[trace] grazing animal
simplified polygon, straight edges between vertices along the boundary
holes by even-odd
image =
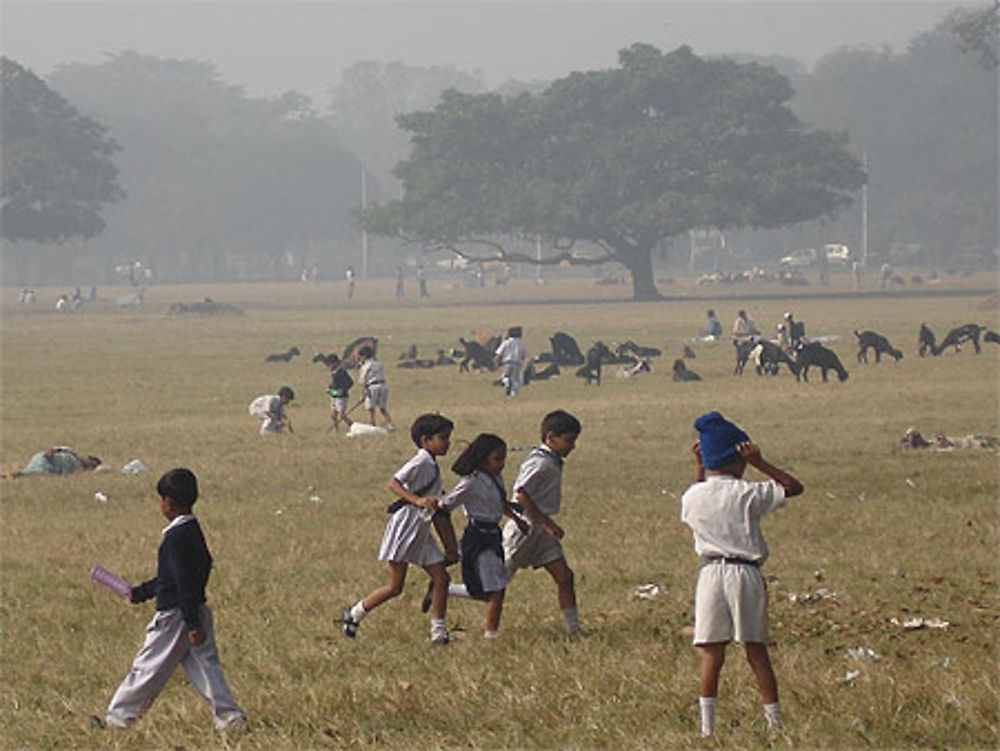
[[[808,381],[808,370],[812,365],[821,368],[823,381],[827,382],[829,369],[836,371],[841,382],[846,381],[849,374],[834,351],[817,342],[810,342],[799,345],[795,362],[796,368],[796,378]]]
[[[960,352],[960,344],[966,341],[970,341],[973,345],[977,355],[981,352],[981,347],[979,342],[980,334],[985,328],[975,323],[969,323],[955,328],[950,331],[940,345],[933,350],[932,354],[936,356],[940,355],[947,347],[954,346],[956,352]]]
[[[769,340],[759,339],[756,346],[751,353],[755,362],[757,374],[761,375],[765,373],[776,376],[782,363],[786,364],[789,369],[793,374],[797,374],[797,365],[779,345]]]
[[[529,364],[524,373],[524,380],[525,384],[537,380],[547,380],[554,376],[560,375],[560,368],[558,364],[554,362],[548,363],[545,367],[540,370],[535,369],[535,361]]]
[[[367,346],[372,349],[372,357],[377,359],[378,345],[378,339],[370,336],[364,336],[356,339],[346,346],[341,357],[342,362],[346,368],[352,368],[359,365],[359,352],[363,347]]]
[[[496,346],[490,349],[488,349],[475,340],[466,340],[460,337],[459,340],[463,347],[465,354],[459,365],[460,372],[465,372],[470,369],[470,365],[475,369],[485,369],[491,372],[495,370],[496,364],[492,353]]]
[[[734,375],[742,375],[746,364],[752,352],[756,349],[758,342],[757,337],[748,337],[750,338],[733,339],[736,361],[734,371]]]
[[[316,363],[321,363],[325,365],[328,360],[328,355],[318,352],[317,351],[312,358],[311,362]]]
[[[633,377],[643,372],[653,372],[649,360],[642,359],[637,361],[634,365],[627,367],[623,367],[618,373],[618,377],[627,378]]]
[[[436,365],[440,366],[445,365],[452,365],[456,364],[456,360],[446,354],[445,350],[441,349],[437,349],[436,356],[434,361]]]
[[[989,343],[993,343],[1000,344],[1000,334],[992,330],[988,330],[984,336],[984,342]]]
[[[620,357],[629,356],[629,352],[637,358],[642,359],[654,357],[658,357],[663,353],[659,348],[649,347],[639,345],[631,340],[629,340],[616,347],[615,352]]]
[[[688,345],[683,345],[683,357],[690,359],[695,359],[696,355],[695,351]]]
[[[289,362],[293,357],[301,354],[298,348],[292,345],[287,352],[267,355],[265,359],[266,362]]]
[[[688,369],[683,359],[676,359],[673,364],[673,369],[672,380],[678,382],[698,381],[702,380],[701,376],[695,372]]]
[[[920,357],[924,357],[927,354],[933,354],[936,347],[936,338],[932,330],[928,327],[926,323],[922,323],[920,329],[918,337],[918,352]]]
[[[896,362],[903,358],[903,354],[901,350],[894,348],[886,337],[873,331],[867,330],[861,331],[855,330],[854,333],[858,340],[859,350],[857,356],[858,363],[868,363],[867,351],[870,348],[874,350],[876,363],[880,362],[883,353],[893,357]]]
[[[418,352],[417,345],[411,343],[406,350],[400,353],[397,359],[400,360],[413,360],[417,358]]]
[[[550,342],[552,350],[552,361],[562,366],[567,366],[580,365],[585,362],[585,358],[579,348],[577,343],[573,337],[563,332],[557,332],[550,338]]]
[[[411,359],[409,360],[402,360],[397,363],[397,368],[410,369],[427,369],[435,367],[436,363],[434,359]]]

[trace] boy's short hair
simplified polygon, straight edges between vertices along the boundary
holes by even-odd
[[[449,432],[454,428],[454,423],[449,419],[437,413],[429,413],[418,416],[414,421],[411,427],[411,437],[415,445],[420,449],[422,439],[445,432]]]
[[[198,489],[197,480],[193,472],[186,468],[175,468],[165,473],[159,480],[156,487],[158,495],[169,500],[174,508],[192,508],[198,497]]]
[[[580,421],[573,415],[563,410],[556,410],[545,415],[541,424],[541,439],[543,443],[547,435],[551,433],[556,435],[575,434],[580,434],[582,429]]]
[[[289,401],[294,400],[295,397],[294,392],[291,387],[287,386],[282,386],[278,392],[278,396],[286,399]]]
[[[366,345],[361,347],[358,351],[358,355],[362,357],[369,358],[373,357],[374,353],[373,349],[370,345]]]
[[[325,360],[327,365],[336,364],[340,363],[340,358],[336,353],[331,353],[326,356]]]
[[[513,326],[508,328],[508,337],[516,338],[520,338],[523,334],[523,330],[521,326]]]

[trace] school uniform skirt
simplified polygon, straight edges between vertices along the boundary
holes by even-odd
[[[463,581],[469,593],[474,596],[504,590],[508,584],[513,574],[505,568],[500,526],[494,522],[483,522],[470,519],[463,534],[461,542],[461,562]]]
[[[444,562],[444,555],[431,534],[431,513],[413,504],[407,504],[398,510],[390,514],[379,550],[378,559],[382,561],[402,562],[414,565],[425,566]]]

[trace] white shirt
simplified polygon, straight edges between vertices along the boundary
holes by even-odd
[[[421,448],[394,474],[394,478],[408,490],[415,493],[423,488],[433,481],[429,489],[423,491],[420,497],[436,497],[441,494],[442,484],[439,470],[435,458],[425,449]]]
[[[164,535],[169,531],[196,518],[191,514],[183,514],[173,518],[170,522],[162,531]]]
[[[501,477],[494,479],[487,473],[477,470],[470,475],[462,477],[445,499],[442,505],[449,512],[461,504],[467,518],[490,523],[497,523],[501,520],[504,509],[503,499],[500,488],[504,485]]]
[[[386,379],[384,365],[376,360],[370,359],[364,362],[360,369],[359,378],[364,388],[368,388],[373,385],[380,384],[384,384]]]
[[[527,351],[523,341],[519,338],[510,337],[502,341],[496,350],[495,354],[503,364],[522,363],[527,357]]]
[[[559,512],[561,501],[561,487],[562,467],[561,458],[545,445],[541,445],[533,450],[521,465],[513,487],[515,499],[517,491],[522,490],[541,512],[551,517]]]
[[[716,556],[735,557],[762,562],[768,558],[768,549],[760,529],[760,517],[784,505],[786,501],[783,487],[774,481],[752,482],[730,476],[710,475],[705,481],[693,484],[681,497],[681,520],[693,530],[696,553],[701,556]]]

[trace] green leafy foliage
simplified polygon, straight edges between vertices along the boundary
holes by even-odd
[[[3,57],[0,61],[2,84],[0,91],[0,111],[2,115],[2,235],[9,240],[63,242],[75,237],[92,237],[101,232],[105,225],[100,213],[103,204],[121,200],[123,193],[117,182],[118,171],[112,158],[120,149],[101,124],[81,113],[34,74],[9,58]]]
[[[638,44],[622,51],[618,69],[572,73],[536,96],[526,93],[506,100],[495,94],[469,95],[449,91],[435,110],[400,116],[400,125],[412,135],[413,153],[395,171],[406,191],[403,198],[367,212],[363,219],[371,229],[462,253],[462,244],[485,243],[495,257],[523,260],[507,252],[499,238],[521,234],[547,236],[563,249],[581,241],[596,253],[562,253],[552,260],[574,263],[620,262],[631,271],[636,299],[656,298],[650,256],[657,243],[696,227],[777,227],[837,212],[848,204],[865,177],[857,160],[844,149],[845,136],[804,127],[787,106],[793,91],[785,78],[770,68],[756,64],[704,60],[685,47],[666,54],[649,45]]]

